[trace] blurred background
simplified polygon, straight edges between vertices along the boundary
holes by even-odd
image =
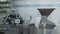
[[[56,7],[56,6],[58,6],[57,4],[60,4],[60,0],[0,0],[0,26],[1,28],[0,28],[1,34],[35,34],[35,31],[34,28],[36,28],[37,33],[36,34],[49,34],[50,33],[50,34],[60,34],[60,29],[59,28],[60,28],[60,7]],[[54,8],[54,10],[52,11],[47,18],[45,14],[47,14],[49,10],[46,10],[46,12],[43,11],[44,16],[41,15],[41,11],[39,11],[38,9],[51,9]],[[50,24],[54,23],[55,27],[53,29],[47,29],[46,25],[48,22]],[[31,32],[29,27],[29,25],[32,25],[33,27],[31,27]],[[47,23],[45,23],[44,19],[47,19],[47,21],[46,21]],[[42,22],[44,23],[42,24],[43,26],[40,27],[39,25],[41,25]],[[47,5],[45,5],[45,4],[50,4],[48,8]],[[31,5],[37,5],[37,7],[35,7]],[[55,7],[52,7],[53,5],[55,5]],[[52,28],[50,26],[47,27]],[[43,29],[39,29],[39,27]],[[34,31],[34,33],[32,33],[32,31]],[[38,6],[38,5],[41,5],[41,6]],[[42,7],[43,5],[44,7]],[[35,24],[35,26],[33,26]],[[44,24],[45,24],[45,27]],[[5,33],[2,33],[5,32]],[[42,4],[44,4],[42,5]],[[12,28],[14,28],[12,29]],[[8,31],[10,31],[8,32]],[[30,6],[30,7],[29,6]],[[13,17],[12,16],[13,16]],[[45,16],[45,17],[44,16]],[[42,20],[43,19],[43,20]],[[43,21],[44,21],[44,22]],[[20,33],[19,33],[20,32]]]

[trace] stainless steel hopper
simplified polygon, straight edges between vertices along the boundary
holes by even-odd
[[[54,8],[51,8],[47,9],[38,9],[41,15],[43,16],[47,16],[47,17],[53,12]]]

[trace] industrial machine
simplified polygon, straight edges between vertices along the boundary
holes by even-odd
[[[53,30],[56,25],[51,21],[47,18],[52,12],[53,12],[54,8],[47,8],[45,9],[38,9],[42,17],[40,22],[39,29],[38,33],[41,34],[51,34]]]
[[[9,14],[5,13],[6,15],[3,16],[2,20],[0,20],[1,21],[0,24],[1,22],[0,27],[0,34],[21,34],[23,31],[23,21],[21,17],[22,16],[18,16],[20,15],[16,13],[15,10],[11,10],[11,12],[7,13]],[[3,13],[5,12],[1,12]],[[7,12],[7,11],[6,10],[6,12]]]
[[[0,0],[0,34],[24,34],[22,33],[23,29],[23,24],[22,26],[23,22],[23,21],[20,15],[13,9],[12,8],[12,4],[11,0]]]

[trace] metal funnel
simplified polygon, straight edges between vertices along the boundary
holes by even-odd
[[[38,9],[41,15],[44,16],[48,17],[52,12],[54,9],[55,8],[49,8],[45,9]]]

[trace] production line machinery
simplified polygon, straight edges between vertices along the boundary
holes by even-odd
[[[11,12],[6,15],[4,15],[5,17],[4,16],[0,22],[1,23],[3,24],[0,24],[0,34],[23,34],[23,22],[24,22],[21,17],[22,16],[18,16],[20,15],[14,12],[16,11],[12,10],[12,12]],[[7,14],[7,11],[6,12]],[[2,15],[3,15],[3,14],[2,13]]]
[[[39,26],[38,30],[33,22],[33,24],[29,24],[28,27],[29,28],[24,28],[23,26],[23,22],[24,22],[21,17],[16,11],[15,13],[13,9],[13,12],[4,17],[2,21],[3,21],[3,24],[0,25],[0,34],[49,34],[50,33],[51,34],[52,31],[56,25],[54,23],[47,19],[47,18],[54,9],[55,8],[52,8],[48,9],[38,9],[40,13],[42,16]]]
[[[56,8],[47,8],[45,9],[38,9],[42,17],[40,22],[39,29],[40,30],[39,34],[52,34],[52,30],[53,32],[54,27],[56,27],[55,23],[54,23],[47,18],[54,10]]]

